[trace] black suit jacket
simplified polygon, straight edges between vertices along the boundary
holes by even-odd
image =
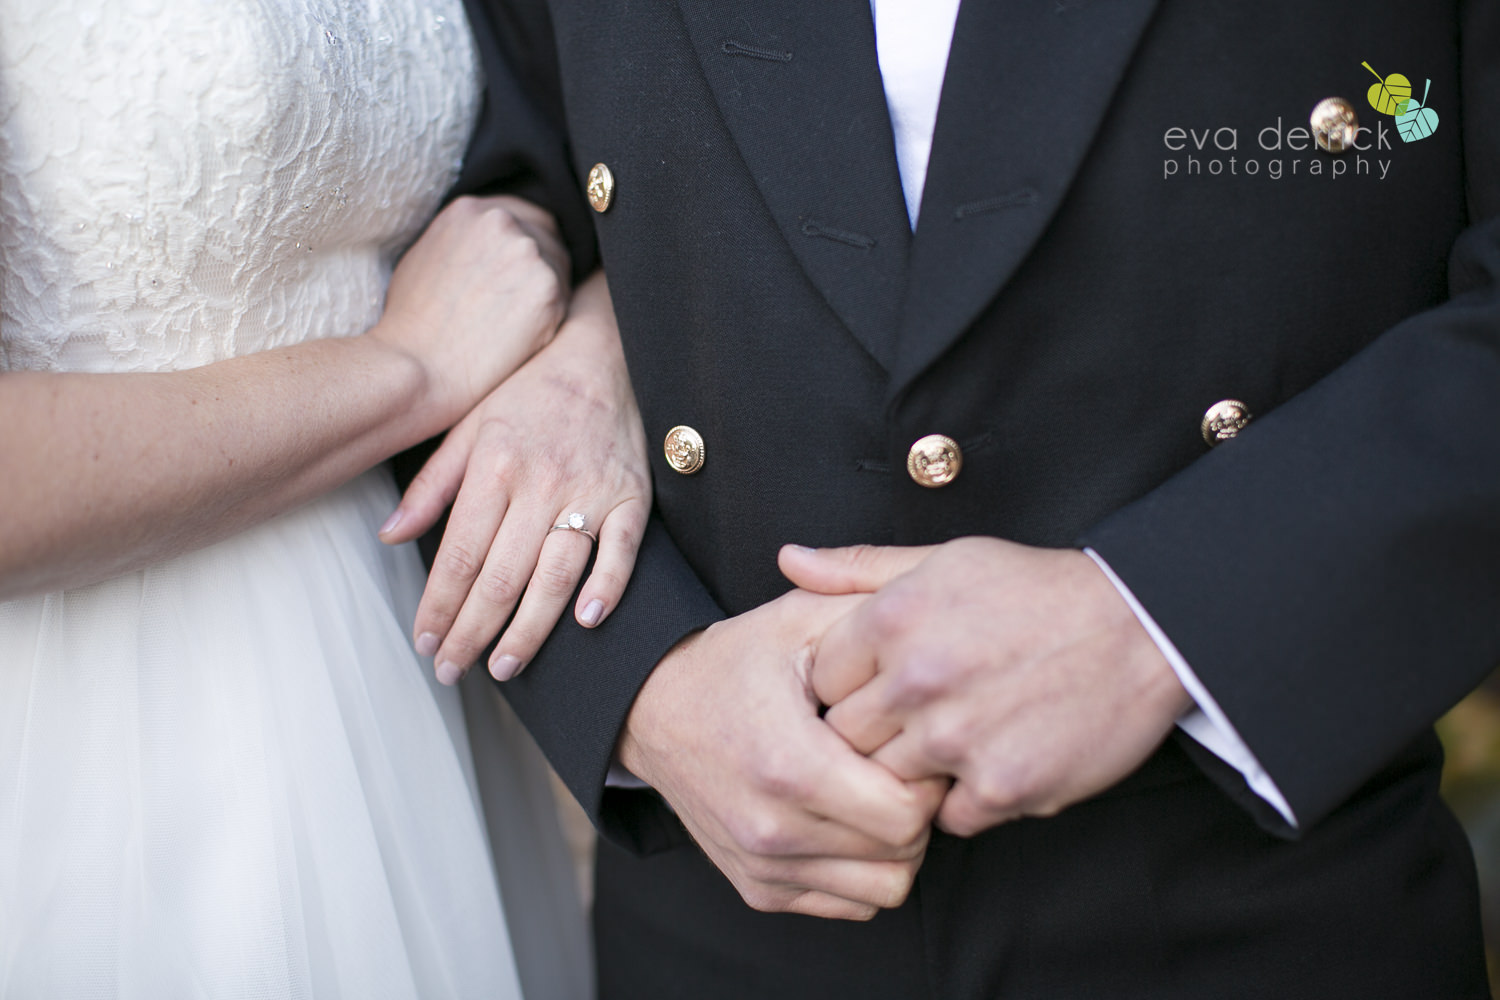
[[[866,0],[703,0],[481,5],[475,23],[498,25],[490,93],[492,163],[528,165],[471,172],[472,184],[523,180],[575,223],[589,166],[607,162],[618,183],[611,208],[593,217],[649,439],[688,423],[706,439],[705,468],[683,477],[655,454],[656,513],[623,604],[596,632],[565,622],[507,695],[608,840],[601,850],[596,928],[606,996],[1485,996],[1471,866],[1461,834],[1435,795],[1440,755],[1429,725],[1500,659],[1500,201],[1500,7],[1497,3],[971,0],[959,11],[917,232],[908,229]],[[1120,786],[1051,820],[1014,823],[966,841],[936,836],[909,904],[864,926],[749,912],[651,792],[605,791],[604,774],[634,694],[664,652],[686,633],[784,592],[773,558],[779,544],[930,544],[967,533],[1098,549],[1172,638],[1285,794],[1301,822],[1296,838],[1235,774],[1186,738],[1174,739]],[[1365,63],[1410,78],[1441,118],[1435,134],[1410,144],[1365,101]],[[1374,133],[1370,149],[1336,156],[1290,145],[1320,98],[1346,96]],[[934,431],[959,440],[966,464],[953,485],[924,490],[904,474],[909,444]],[[1210,450],[1199,434],[1204,409],[1224,397],[1244,400],[1257,417],[1239,437]],[[595,249],[573,224],[575,252],[589,262]],[[550,123],[507,135],[511,119]]]

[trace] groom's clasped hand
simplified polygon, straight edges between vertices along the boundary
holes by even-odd
[[[703,849],[754,908],[860,920],[904,901],[923,860],[932,823],[965,837],[1014,818],[1049,815],[1105,789],[1132,771],[1160,744],[1190,702],[1172,670],[1106,577],[1083,552],[1034,548],[988,538],[968,538],[926,548],[782,549],[779,566],[799,589],[682,641],[656,668],[631,711],[620,745],[620,762],[663,794]]]
[[[988,537],[969,537],[930,547],[857,547],[816,551],[784,547],[779,563],[791,582],[823,594],[872,593],[869,600],[830,628],[821,641],[812,677],[814,692],[830,708],[825,719],[853,746],[907,781],[947,775],[955,780],[936,817],[939,828],[966,837],[1013,819],[1049,816],[1111,787],[1141,765],[1193,705],[1177,676],[1131,609],[1092,558],[1078,550],[1033,547]]]
[[[816,641],[830,626],[867,600],[864,596],[832,596],[793,591],[741,615],[719,622],[679,643],[655,668],[635,701],[619,743],[620,763],[657,790],[672,806],[692,836],[754,909],[860,920],[904,901],[925,852],[930,824],[947,784],[942,780],[905,782],[852,748],[821,717],[811,678]]]

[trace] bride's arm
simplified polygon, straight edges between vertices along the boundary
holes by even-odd
[[[362,336],[312,342],[173,373],[114,374],[10,373],[0,376],[0,463],[7,485],[0,493],[0,598],[90,583],[211,542],[306,501],[450,425],[550,338],[565,308],[565,259],[545,213],[515,199],[462,199],[447,208],[406,255],[393,276],[384,319]]]
[[[568,605],[592,555],[597,556],[573,604],[574,617],[585,627],[598,626],[620,601],[642,541],[652,498],[646,443],[604,274],[596,273],[576,289],[567,318],[552,341],[455,426],[412,483],[385,538],[393,543],[415,537],[433,525],[450,502],[453,506],[412,631],[419,652],[434,656],[438,679],[453,684],[505,627],[488,662],[496,678],[511,678],[531,660]],[[580,531],[550,530],[576,512],[584,516],[584,526],[597,536],[597,549]]]

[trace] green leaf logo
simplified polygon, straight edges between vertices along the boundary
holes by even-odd
[[[1398,133],[1404,142],[1418,141],[1432,135],[1438,127],[1439,119],[1436,111],[1424,106],[1431,86],[1428,78],[1422,101],[1408,100],[1402,110],[1397,114],[1396,121]]]
[[[1403,74],[1392,74],[1383,78],[1366,62],[1361,64],[1374,75],[1379,82],[1369,87],[1367,97],[1370,104],[1377,112],[1390,115],[1400,115],[1407,110],[1406,105],[1412,96],[1413,90],[1411,83]]]

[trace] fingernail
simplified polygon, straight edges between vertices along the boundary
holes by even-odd
[[[798,552],[811,554],[817,551],[811,547],[799,544],[790,544],[788,547]]]
[[[522,667],[522,661],[517,657],[510,654],[504,654],[494,658],[490,663],[489,668],[492,675],[496,680],[503,681],[509,680],[519,673]]]
[[[386,534],[394,530],[404,518],[404,512],[401,508],[397,508],[384,523],[379,530],[378,534]]]
[[[603,615],[604,605],[603,600],[595,599],[587,604],[580,617],[581,623],[590,628],[597,625]]]
[[[417,638],[414,645],[418,656],[428,657],[433,656],[437,651],[441,641],[439,636],[431,632],[423,632]]]
[[[446,660],[436,666],[436,676],[438,681],[445,686],[453,686],[461,679],[463,672],[459,666],[454,662]]]

